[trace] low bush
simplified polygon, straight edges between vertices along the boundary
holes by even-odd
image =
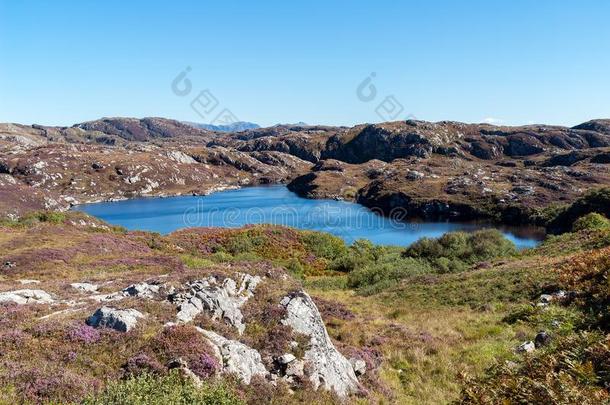
[[[326,233],[308,231],[303,233],[301,237],[302,241],[306,247],[307,251],[312,253],[317,257],[326,259],[330,261],[334,260],[348,253],[347,247],[342,239],[336,236]]]
[[[476,231],[472,233],[458,232],[447,233],[439,238],[423,238],[413,244],[404,251],[403,257],[421,259],[427,261],[438,273],[447,273],[463,271],[472,265],[480,262],[514,255],[517,251],[515,245],[503,236],[501,232],[493,229]]]
[[[588,192],[587,194],[577,200],[569,206],[558,212],[554,218],[550,220],[547,226],[548,232],[556,234],[568,232],[572,229],[574,223],[580,218],[590,213],[598,213],[610,218],[610,187],[606,187]]]
[[[16,220],[1,219],[0,225],[7,226],[22,226],[29,227],[34,225],[38,223],[46,223],[59,224],[64,222],[68,217],[66,213],[55,211],[33,211]]]
[[[304,274],[305,270],[303,265],[301,264],[299,260],[298,260],[294,258],[290,260],[286,266],[286,270],[293,276],[299,279],[304,279]]]
[[[348,248],[346,253],[336,258],[328,266],[330,270],[348,272],[347,286],[358,290],[360,294],[368,295],[376,293],[395,285],[401,280],[410,277],[430,273],[455,273],[465,271],[474,264],[484,261],[516,254],[516,247],[497,230],[483,230],[472,233],[458,232],[448,233],[436,239],[428,238],[421,239],[405,250],[400,248],[376,246],[367,241],[358,241]]]
[[[180,405],[195,404],[226,405],[243,404],[234,391],[227,386],[219,383],[208,383],[200,387],[195,386],[191,381],[183,379],[176,370],[166,376],[156,376],[149,374],[131,377],[125,380],[110,383],[104,390],[97,395],[87,399],[82,403],[92,405],[101,404],[166,405],[164,404]]]
[[[389,255],[376,262],[369,264],[350,273],[347,280],[347,286],[351,288],[358,289],[359,293],[366,295],[374,294],[389,287],[394,285],[401,280],[414,275],[423,274],[431,271],[429,264],[422,260],[411,258],[402,258],[398,255],[390,256]]]
[[[328,266],[328,270],[348,273],[354,270],[378,261],[382,256],[392,250],[392,248],[375,245],[367,239],[359,239],[349,246],[343,254],[335,258]]]
[[[229,238],[224,247],[225,247],[226,251],[232,255],[235,256],[246,253],[251,253],[263,245],[265,241],[263,237],[259,235],[255,235],[250,232],[245,232],[241,233],[237,233]]]
[[[586,230],[599,230],[606,229],[610,228],[610,222],[607,218],[600,214],[596,213],[589,213],[575,221],[572,227],[572,231],[576,232]]]
[[[145,353],[141,352],[134,356],[130,357],[127,361],[122,367],[124,375],[129,377],[134,376],[138,376],[144,374],[151,374],[160,375],[164,374],[166,370],[165,367],[154,358]]]
[[[155,355],[161,364],[166,364],[170,361],[180,358],[187,362],[189,368],[197,375],[202,378],[207,378],[215,374],[221,367],[213,354],[213,350],[201,333],[198,332],[194,327],[186,325],[178,325],[166,328],[154,337],[150,345],[150,349]]]

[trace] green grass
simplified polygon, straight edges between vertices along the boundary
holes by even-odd
[[[200,268],[206,268],[215,264],[212,260],[208,259],[185,254],[180,256],[180,258],[187,267],[195,269]]]

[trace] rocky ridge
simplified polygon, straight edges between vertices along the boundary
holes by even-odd
[[[0,210],[4,216],[16,217],[35,209],[65,209],[73,204],[147,196],[200,194],[257,184],[288,183],[292,190],[307,198],[331,198],[355,201],[388,215],[395,209],[404,210],[406,216],[451,219],[491,218],[503,222],[530,222],[536,211],[555,203],[569,203],[588,190],[610,183],[610,126],[607,120],[594,120],[571,128],[545,125],[512,127],[442,121],[435,123],[414,120],[347,127],[284,125],[226,133],[199,129],[176,121],[154,118],[105,118],[68,127],[53,127],[0,124]]]

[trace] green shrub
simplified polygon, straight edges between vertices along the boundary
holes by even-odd
[[[327,259],[331,261],[348,253],[348,250],[342,238],[326,233],[309,231],[302,234],[302,241],[306,246],[307,250],[311,252],[318,257]]]
[[[225,248],[227,252],[234,256],[240,254],[250,252],[255,249],[255,244],[252,238],[246,233],[238,233],[230,238],[225,245]]]
[[[468,264],[463,261],[456,259],[452,259],[445,257],[440,257],[433,259],[429,260],[429,262],[435,270],[437,272],[442,274],[451,273],[456,273],[464,271],[469,268]]]
[[[230,405],[243,403],[231,389],[220,383],[204,384],[200,389],[191,382],[184,379],[175,371],[166,376],[159,377],[147,374],[111,383],[100,393],[83,401],[84,404],[99,405],[106,404],[157,405],[173,404],[177,405],[198,404],[221,405]]]
[[[547,225],[547,230],[551,233],[558,234],[568,232],[572,229],[574,223],[580,218],[590,213],[599,213],[610,218],[610,187],[606,187],[588,192],[587,194],[577,200],[569,206],[560,211]]]
[[[339,276],[332,275],[334,276],[326,276],[306,279],[303,286],[307,289],[313,289],[325,291],[347,289],[347,276],[343,275]]]
[[[300,261],[294,258],[290,260],[286,266],[287,271],[292,275],[297,278],[302,279],[304,278],[304,267],[300,262]]]
[[[514,255],[517,251],[515,245],[503,236],[498,230],[491,229],[477,231],[472,233],[460,232],[447,233],[439,238],[423,238],[413,244],[404,251],[403,257],[417,258],[428,261],[438,273],[444,273],[464,271],[470,266],[479,262]]]
[[[18,222],[23,225],[27,226],[31,226],[39,222],[43,222],[56,224],[63,223],[67,217],[65,213],[54,211],[37,211],[28,214],[19,219]]]
[[[424,261],[412,258],[390,257],[385,258],[375,263],[369,264],[348,274],[347,287],[358,289],[360,294],[369,295],[378,292],[397,283],[399,281],[410,276],[430,272],[430,266]]]
[[[361,264],[356,256],[348,254],[339,257],[334,260],[327,266],[328,270],[347,273],[354,271],[358,266],[360,264]]]
[[[599,230],[606,229],[610,228],[610,220],[598,213],[590,213],[576,220],[572,226],[572,231],[576,232],[584,230]]]
[[[187,267],[192,268],[204,268],[212,266],[215,263],[209,259],[197,257],[191,255],[185,254],[180,256],[182,261]]]
[[[371,241],[364,239],[359,239],[351,244],[344,254],[334,259],[328,266],[329,270],[348,273],[357,269],[378,261],[385,255],[392,253],[396,248],[382,246],[373,244]]]
[[[218,263],[222,263],[231,261],[234,259],[232,255],[226,252],[222,251],[218,251],[209,256],[211,257],[210,258],[213,262]]]

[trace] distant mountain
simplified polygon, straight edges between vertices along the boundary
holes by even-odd
[[[238,132],[253,129],[260,128],[260,126],[254,123],[241,121],[226,125],[217,125],[200,123],[190,122],[184,121],[183,123],[191,126],[195,128],[203,129],[212,131],[227,132]]]
[[[296,123],[287,123],[285,124],[279,123],[274,126],[295,126],[301,127],[310,126],[310,125],[302,121],[300,121]]]

